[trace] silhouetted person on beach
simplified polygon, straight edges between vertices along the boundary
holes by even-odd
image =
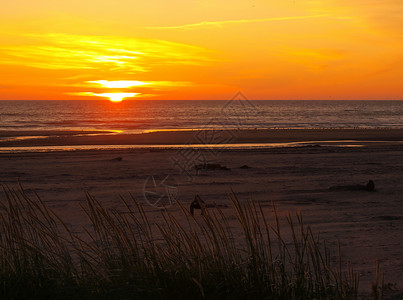
[[[375,190],[375,185],[373,181],[371,180],[370,179],[366,186],[366,190],[368,191],[372,191],[371,192]]]
[[[205,203],[204,202],[200,197],[201,196],[196,195],[193,202],[191,203],[190,208],[190,212],[193,216],[194,214],[194,209],[199,209],[202,210],[202,215],[203,213],[203,208],[205,207]]]

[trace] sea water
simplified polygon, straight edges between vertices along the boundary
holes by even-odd
[[[113,130],[128,133],[137,133],[158,130],[190,130],[226,127],[247,128],[403,128],[403,101],[383,101],[305,100],[252,101],[248,100],[238,101],[212,101],[208,100],[200,101],[185,101],[125,100],[119,103],[113,103],[109,101],[53,101],[0,101],[0,131],[64,130]]]

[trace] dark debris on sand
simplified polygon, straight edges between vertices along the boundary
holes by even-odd
[[[337,186],[333,186],[328,189],[331,191],[366,191],[371,192],[375,191],[375,186],[374,181],[371,180],[370,179],[366,185],[347,185]]]
[[[198,170],[229,170],[231,169],[227,167],[219,164],[214,164],[206,163],[208,164],[203,164],[195,165],[195,169]]]

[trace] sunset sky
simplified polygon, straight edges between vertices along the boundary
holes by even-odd
[[[68,0],[7,0],[2,2],[0,13],[0,99],[147,99],[227,99],[240,90],[251,99],[403,99],[403,0],[397,0],[266,0],[232,1],[190,0],[154,0],[144,1],[122,0]]]

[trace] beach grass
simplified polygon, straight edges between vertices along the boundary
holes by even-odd
[[[332,250],[304,223],[301,214],[289,215],[283,219],[277,214],[275,204],[270,215],[264,212],[261,206],[251,200],[242,202],[234,194],[230,195],[236,227],[222,208],[202,208],[202,214],[193,217],[179,201],[181,219],[167,209],[161,209],[162,222],[158,224],[151,222],[143,206],[132,197],[128,199],[121,198],[123,211],[110,210],[88,193],[82,207],[92,225],[79,232],[74,231],[37,196],[33,199],[23,191],[3,187],[0,212],[0,299],[7,299],[325,299],[357,299],[359,274],[346,264],[342,262],[340,248]]]

